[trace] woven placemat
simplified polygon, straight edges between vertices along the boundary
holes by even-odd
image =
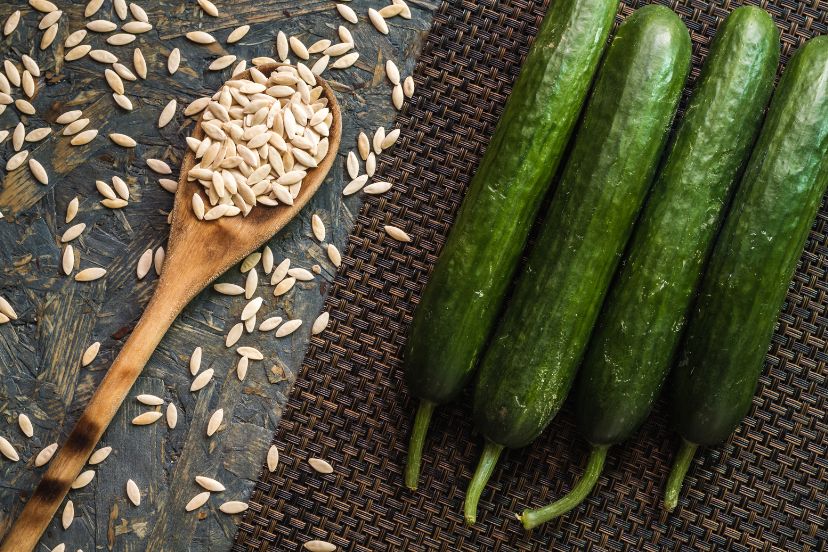
[[[426,447],[420,491],[413,493],[404,488],[401,473],[414,406],[402,383],[399,355],[412,312],[469,181],[484,150],[545,9],[546,1],[450,1],[440,7],[416,70],[417,92],[397,120],[403,136],[391,155],[381,155],[379,175],[395,183],[393,194],[369,198],[361,211],[327,302],[332,322],[327,331],[313,339],[274,440],[282,455],[275,474],[263,471],[235,541],[234,551],[297,550],[309,539],[324,539],[353,552],[419,551],[637,550],[769,550],[790,552],[822,550],[828,541],[828,438],[826,368],[826,307],[828,303],[827,210],[820,213],[791,287],[751,414],[727,444],[700,452],[688,476],[680,507],[669,516],[660,509],[661,494],[676,444],[660,406],[634,439],[613,449],[595,491],[577,511],[526,534],[512,514],[561,496],[582,471],[588,449],[577,435],[568,405],[533,446],[506,454],[481,501],[477,525],[469,529],[462,521],[463,493],[482,443],[472,432],[467,399],[437,411]],[[782,0],[758,3],[773,15],[783,32],[783,63],[804,39],[827,31],[828,5]],[[685,0],[666,3],[683,17],[693,36],[695,76],[719,21],[739,3]],[[402,227],[414,238],[408,245],[390,240],[381,229],[386,223]],[[335,466],[333,475],[316,474],[305,461],[317,455]],[[619,21],[645,2],[627,2],[619,11]]]

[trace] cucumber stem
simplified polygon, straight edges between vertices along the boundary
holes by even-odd
[[[668,512],[672,512],[676,508],[684,479],[699,445],[682,439],[682,443],[675,459],[666,485],[664,499],[664,507]]]
[[[416,413],[409,444],[408,454],[404,477],[406,486],[412,490],[417,490],[423,448],[430,421],[436,404],[430,401],[422,400],[419,405]]]
[[[565,496],[554,502],[542,508],[536,509],[526,509],[519,518],[525,528],[529,530],[566,513],[580,504],[587,497],[594,487],[603,469],[609,445],[593,445],[588,460],[583,476]]]
[[[478,503],[481,494],[493,472],[499,457],[504,448],[502,445],[486,440],[483,451],[474,474],[467,489],[464,507],[464,515],[467,525],[471,525],[475,523]]]

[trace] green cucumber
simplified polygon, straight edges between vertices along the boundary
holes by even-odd
[[[586,352],[576,384],[576,406],[579,431],[592,446],[589,465],[593,467],[568,495],[542,509],[525,511],[521,518],[527,530],[567,512],[588,495],[600,474],[607,447],[627,439],[648,415],[665,379],[677,347],[687,311],[734,186],[754,144],[773,85],[780,51],[779,32],[769,15],[759,8],[744,6],[733,11],[719,29],[692,96],[646,204],[638,220],[620,268],[609,291]]]
[[[619,0],[556,0],[547,13],[526,59],[495,132],[470,186],[455,223],[417,307],[404,354],[405,376],[409,391],[420,403],[411,437],[405,480],[409,488],[416,488],[423,443],[434,406],[452,400],[468,382],[477,364],[479,354],[490,334],[542,200],[550,185],[575,125],[608,38]]]
[[[535,439],[552,419],[566,397],[609,284],[655,172],[686,77],[690,58],[689,31],[670,9],[652,4],[637,11],[620,27],[602,63],[571,152],[536,241],[480,367],[474,398],[474,423],[487,440],[481,461],[467,491],[465,514],[469,524],[475,520],[477,502],[501,449],[521,447]]]
[[[791,278],[828,183],[828,37],[818,37],[809,41],[795,53],[782,76],[757,142],[711,256],[694,305],[670,384],[673,423],[683,439],[683,445],[670,477],[665,496],[665,507],[670,511],[676,506],[683,479],[697,446],[714,444],[725,440],[749,410],[777,318]]]

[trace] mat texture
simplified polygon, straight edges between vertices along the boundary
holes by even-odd
[[[309,539],[325,539],[348,551],[701,550],[767,550],[793,552],[823,550],[828,542],[828,402],[826,336],[828,211],[824,208],[816,222],[787,298],[751,413],[727,444],[701,452],[692,466],[678,510],[669,516],[660,509],[660,496],[676,443],[660,407],[631,442],[613,449],[594,493],[578,510],[531,533],[525,533],[512,514],[560,496],[582,472],[587,448],[576,435],[569,405],[532,447],[505,455],[481,501],[478,525],[468,529],[462,522],[463,493],[481,445],[469,422],[468,400],[437,411],[426,447],[420,491],[413,493],[403,487],[401,471],[414,406],[402,384],[399,356],[411,315],[469,181],[479,161],[545,9],[545,1],[450,1],[441,6],[416,69],[417,92],[398,119],[403,135],[392,155],[383,154],[379,174],[395,183],[393,194],[369,198],[360,214],[327,304],[333,320],[327,331],[313,339],[275,439],[282,461],[274,474],[263,470],[236,538],[234,551],[297,550]],[[772,14],[783,33],[783,63],[803,40],[827,31],[828,4],[782,0],[758,3]],[[667,2],[686,22],[693,36],[695,76],[719,21],[739,3],[684,0]],[[395,243],[381,231],[385,223],[402,227],[414,238],[410,244]],[[305,460],[317,455],[336,466],[333,475],[317,475]],[[626,2],[619,11],[619,22],[644,2]]]

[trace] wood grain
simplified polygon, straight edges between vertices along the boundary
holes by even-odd
[[[185,150],[183,138],[191,132],[193,121],[178,114],[173,123],[160,131],[154,126],[162,107],[175,96],[180,106],[215,89],[230,72],[206,72],[207,64],[228,52],[246,59],[273,54],[273,41],[279,29],[310,44],[321,37],[336,40],[336,27],[342,23],[331,2],[219,2],[220,18],[207,17],[194,2],[142,2],[155,28],[127,47],[106,47],[103,36],[91,36],[84,42],[112,50],[130,68],[133,46],[140,46],[150,67],[150,78],[125,85],[136,110],[127,113],[116,106],[102,77],[104,66],[88,59],[63,63],[63,39],[84,24],[82,3],[56,2],[64,12],[56,42],[45,52],[37,48],[42,32],[36,30],[39,15],[22,0],[0,3],[0,21],[19,8],[24,20],[11,36],[0,39],[0,58],[30,53],[45,71],[34,103],[39,113],[23,119],[28,128],[50,124],[63,111],[82,108],[102,135],[86,147],[72,147],[56,133],[30,149],[50,174],[50,186],[39,186],[24,170],[0,177],[0,273],[0,293],[11,301],[21,318],[0,328],[0,433],[10,439],[21,454],[21,462],[0,461],[0,533],[4,533],[45,470],[33,468],[33,458],[42,447],[65,438],[147,304],[158,279],[152,274],[139,283],[134,276],[138,255],[165,242],[172,197],[157,186],[157,177],[142,164],[145,157],[162,158],[176,168]],[[335,270],[309,228],[312,212],[321,215],[330,241],[342,250],[361,199],[340,196],[346,181],[344,158],[359,132],[393,124],[390,88],[381,71],[386,58],[396,59],[404,75],[409,74],[435,5],[429,2],[411,3],[413,20],[393,19],[389,37],[379,35],[363,18],[371,2],[351,2],[363,21],[357,26],[348,24],[362,56],[353,70],[326,72],[345,112],[342,149],[324,186],[303,213],[270,243],[277,261],[289,256],[297,266],[321,265],[322,275],[276,300],[260,272],[260,294],[267,299],[260,318],[275,315],[306,320],[302,331],[282,340],[258,333],[244,336],[240,344],[257,345],[265,354],[265,361],[252,362],[245,382],[235,377],[236,354],[224,347],[223,337],[237,319],[246,301],[205,291],[177,318],[102,440],[115,450],[97,469],[93,484],[70,493],[76,508],[76,522],[65,532],[54,519],[41,543],[50,547],[64,541],[70,550],[190,550],[227,549],[238,518],[217,512],[222,501],[246,498],[262,466],[266,450],[307,343],[307,334]],[[77,221],[89,227],[74,244],[82,266],[104,266],[109,274],[100,281],[80,285],[60,273],[60,235],[67,226],[63,221],[66,205],[76,195],[82,201]],[[128,422],[145,408],[130,398],[142,392],[154,393],[177,404],[180,424],[172,432],[161,424],[136,429]],[[133,195],[128,208],[117,212],[100,207],[93,181],[122,175]],[[197,473],[215,477],[228,487],[198,512],[184,515],[183,505],[199,490],[192,480]],[[195,346],[204,347],[203,369],[216,369],[216,382],[192,395],[186,361]],[[217,407],[225,408],[225,426],[209,441],[203,435],[207,418]],[[220,44],[196,46],[181,37],[195,28],[214,32]],[[140,143],[133,151],[117,148],[104,137],[109,132],[126,132]],[[95,340],[103,342],[99,357],[88,368],[80,368],[80,355]],[[239,44],[226,46],[223,39],[234,27],[251,22],[252,30]],[[142,506],[133,507],[123,491],[127,478],[135,479],[142,491]],[[182,49],[182,68],[172,77],[166,71],[166,55],[174,46]],[[24,411],[35,423],[35,437],[27,440],[16,427],[16,416]],[[10,108],[0,116],[0,130],[15,126],[18,115]],[[95,17],[117,20],[108,1]],[[235,267],[222,280],[243,284],[243,277]],[[12,148],[0,143],[0,160],[4,164]]]

